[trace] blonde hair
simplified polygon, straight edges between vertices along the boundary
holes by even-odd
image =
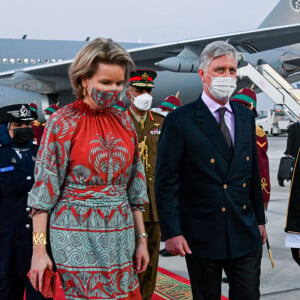
[[[120,65],[125,67],[125,81],[127,81],[130,75],[130,71],[134,68],[134,64],[128,52],[121,46],[117,43],[109,39],[101,38],[97,38],[89,43],[85,46],[79,51],[70,67],[69,71],[69,75],[72,87],[77,97],[83,98],[83,94],[82,77],[91,78],[97,70],[99,63],[103,62],[104,63],[115,64]]]

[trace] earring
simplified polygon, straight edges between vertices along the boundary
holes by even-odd
[[[85,87],[83,87],[83,97],[85,97],[87,93],[87,88]]]

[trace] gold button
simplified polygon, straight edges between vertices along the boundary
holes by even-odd
[[[152,178],[149,178],[149,181],[152,181]]]
[[[222,207],[221,210],[223,213],[227,210],[226,209],[225,207]]]
[[[211,164],[214,164],[215,163],[215,159],[213,158],[211,158],[210,161]]]
[[[227,189],[228,187],[227,183],[226,185],[225,183],[223,186],[224,189]]]
[[[245,184],[244,182],[242,186],[244,187],[242,188],[244,188],[248,187],[247,186],[246,182]]]
[[[244,204],[242,208],[245,210],[247,208],[246,204],[245,206]]]
[[[246,156],[246,160],[249,161],[250,159],[250,157],[248,156]]]

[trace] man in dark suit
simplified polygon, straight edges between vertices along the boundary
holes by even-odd
[[[285,241],[285,246],[292,249],[291,250],[293,258],[297,263],[300,267],[300,214],[299,210],[300,200],[300,146],[298,149],[298,155],[297,153],[292,179],[289,200],[286,221],[286,225],[285,230],[286,234]]]
[[[287,156],[291,156],[294,158],[296,158],[298,150],[298,149],[300,146],[300,113],[298,122],[295,123],[290,126],[288,130],[288,135],[287,144],[286,148],[285,153]]]
[[[162,238],[166,243],[166,247],[169,252],[185,256],[192,287],[193,299],[220,299],[222,270],[224,269],[229,281],[229,299],[259,299],[260,270],[262,250],[262,242],[266,241],[265,220],[256,148],[255,123],[253,113],[246,108],[236,103],[229,103],[229,99],[236,87],[237,58],[235,48],[223,41],[217,41],[206,46],[201,55],[199,73],[203,83],[203,94],[194,102],[177,109],[166,117],[159,142],[156,172],[156,197],[161,228]]]

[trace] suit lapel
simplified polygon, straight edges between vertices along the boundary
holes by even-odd
[[[196,122],[201,129],[201,130],[206,136],[209,140],[228,162],[231,160],[231,151],[228,146],[221,130],[216,120],[208,108],[204,103],[200,97],[196,103],[195,118]]]

